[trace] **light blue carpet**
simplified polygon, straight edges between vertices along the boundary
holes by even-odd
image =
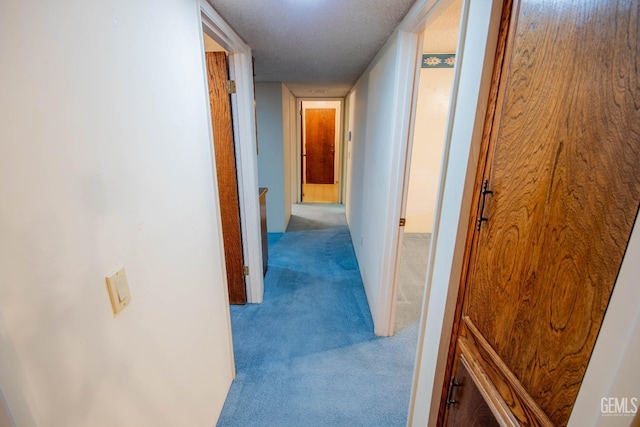
[[[294,205],[294,212],[287,233],[269,235],[269,268],[265,281],[265,296],[262,304],[231,307],[232,324],[237,376],[232,386],[217,426],[319,426],[405,426],[408,408],[417,336],[417,323],[409,326],[390,339],[376,337],[342,207],[338,205]]]

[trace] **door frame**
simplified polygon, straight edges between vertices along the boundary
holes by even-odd
[[[262,252],[258,190],[257,152],[252,53],[250,48],[221,17],[206,0],[199,0],[202,31],[211,37],[229,52],[229,69],[230,78],[236,81],[236,94],[232,97],[232,113],[238,182],[244,262],[252,273],[246,277],[247,303],[259,303],[263,302],[264,286],[262,271]],[[211,108],[207,105],[207,111]]]
[[[373,313],[376,336],[393,336],[394,327],[399,258],[399,250],[401,242],[402,229],[399,225],[401,216],[404,212],[403,201],[405,197],[405,179],[412,146],[413,126],[416,106],[419,74],[421,67],[422,34],[426,25],[452,4],[454,0],[417,0],[398,27],[397,74],[396,88],[392,102],[394,109],[390,122],[393,128],[391,141],[398,141],[392,148],[389,200],[386,216],[387,220],[384,231],[384,245],[381,266],[381,284],[379,294],[377,311]],[[442,184],[448,160],[447,155],[450,143],[451,120],[455,110],[455,96],[460,80],[460,68],[458,65],[454,75],[448,127],[443,149],[443,159],[440,178]],[[461,45],[465,38],[464,19],[461,24],[456,57],[459,65],[462,56]],[[431,258],[437,237],[436,225],[434,226],[431,242]],[[464,102],[473,103],[475,98],[471,97]],[[436,218],[439,207],[436,203]],[[463,15],[467,12],[463,6]]]
[[[301,188],[306,182],[306,172],[307,168],[306,149],[306,110],[311,109],[332,109],[335,111],[334,128],[334,160],[333,165],[334,181],[333,185],[340,187],[342,181],[340,178],[341,173],[340,166],[342,158],[341,153],[342,145],[342,115],[343,101],[337,99],[332,101],[320,100],[300,100],[301,106],[300,123],[301,127],[299,148],[301,154],[299,158],[301,166]],[[327,103],[327,105],[308,105],[314,102]],[[339,194],[336,202],[340,202]],[[302,201],[302,192],[300,197]]]
[[[296,138],[293,140],[295,147],[292,147],[291,154],[292,158],[290,163],[296,165],[295,172],[296,179],[291,181],[291,193],[297,195],[292,198],[292,202],[298,203],[302,203],[301,197],[302,191],[302,150],[303,110],[302,103],[311,101],[340,102],[340,111],[336,112],[336,119],[340,123],[335,129],[338,146],[335,150],[336,157],[334,160],[334,172],[338,182],[338,203],[343,204],[342,194],[341,189],[344,175],[342,166],[343,156],[342,148],[344,145],[344,127],[345,129],[344,116],[345,102],[344,98],[328,97],[322,98],[300,97],[295,98],[296,107],[294,112],[295,116],[296,130]]]

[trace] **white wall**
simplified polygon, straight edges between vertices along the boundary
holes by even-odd
[[[350,100],[353,104],[352,139],[350,147],[350,165],[348,181],[347,218],[370,309],[376,323],[382,279],[382,264],[379,260],[384,259],[385,237],[388,222],[387,213],[391,192],[390,185],[394,143],[402,143],[407,141],[393,141],[392,135],[393,127],[390,122],[390,117],[394,117],[394,94],[396,90],[397,69],[398,33],[395,32],[354,87]]]
[[[353,88],[345,99],[346,105],[346,115],[347,119],[345,135],[346,152],[346,161],[344,181],[345,181],[345,193],[343,197],[343,201],[345,205],[345,212],[347,219],[351,218],[351,206],[350,202],[351,198],[351,193],[353,185],[351,178],[352,174],[352,150],[354,135],[354,130],[353,125],[355,118],[355,100],[357,96],[357,92]]]
[[[0,427],[15,427],[15,423],[10,414],[8,409],[3,395],[0,389]]]
[[[293,176],[291,165],[292,151],[292,135],[291,131],[292,121],[291,101],[290,98],[292,95],[286,85],[282,84],[282,109],[283,155],[283,168],[284,180],[282,189],[284,201],[284,218],[285,230],[291,216],[291,205],[293,201],[289,189],[291,189]]]
[[[408,233],[432,233],[433,223],[442,158],[442,153],[447,126],[454,70],[445,68],[423,69],[420,72],[411,160],[406,212],[406,225],[404,231]]]
[[[289,192],[289,209],[291,208],[290,204],[299,202],[300,195],[299,186],[300,185],[298,177],[300,176],[298,166],[300,155],[300,149],[298,141],[298,122],[297,118],[300,117],[298,113],[296,98],[288,89],[287,97],[283,96],[283,103],[288,97],[288,119],[283,120],[283,129],[289,134],[288,143],[288,150],[289,158],[284,161],[288,163],[289,178],[288,181],[288,187],[285,186],[285,191]],[[288,130],[285,128],[288,123]],[[283,87],[288,87],[283,85]]]
[[[0,385],[17,426],[214,426],[232,379],[229,319],[220,238],[220,225],[212,159],[198,5],[196,1],[77,2],[68,0],[24,2],[10,0],[0,3],[0,219]],[[121,264],[126,268],[132,296],[131,304],[114,319],[103,278]]]
[[[603,323],[569,421],[569,427],[594,426],[621,427],[630,425],[633,416],[620,416],[602,415],[601,410],[601,399],[610,397],[622,399],[636,398],[640,405],[640,370],[638,366],[638,357],[640,350],[640,288],[637,281],[640,276],[640,265],[637,261],[640,257],[640,223],[637,218],[605,316]],[[633,409],[629,402],[629,409]]]
[[[267,200],[267,227],[269,232],[285,232],[290,216],[290,175],[289,153],[290,149],[289,130],[285,131],[285,125],[289,126],[289,90],[282,83],[256,83],[256,105],[258,140],[259,149],[258,156],[258,178],[260,187],[268,187]],[[285,123],[285,114],[287,118]]]

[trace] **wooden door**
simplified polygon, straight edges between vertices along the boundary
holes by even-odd
[[[449,384],[449,393],[446,404],[450,409],[448,424],[453,426],[474,427],[497,427],[500,425],[493,414],[492,410],[488,403],[483,397],[480,387],[477,385],[481,380],[473,375],[478,371],[471,366],[472,362],[467,361],[465,357],[460,355],[459,359],[460,363],[456,371],[456,375]]]
[[[334,184],[335,152],[335,109],[305,109],[305,115],[306,183],[311,184]]]
[[[246,292],[243,265],[243,257],[241,227],[236,164],[230,97],[227,90],[228,72],[228,65],[226,52],[206,52],[206,60],[213,132],[215,158],[223,237],[225,261],[227,275],[229,299],[231,304],[246,304]]]
[[[640,0],[586,0],[570,2],[563,0],[516,0],[505,9],[483,145],[474,207],[476,221],[470,225],[466,264],[464,270],[439,418],[441,424],[453,425],[467,406],[462,400],[447,404],[450,381],[459,382],[460,376],[470,376],[496,420],[505,425],[566,425],[593,349],[640,204],[640,59],[638,55]]]

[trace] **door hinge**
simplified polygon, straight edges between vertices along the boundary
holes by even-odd
[[[229,94],[233,94],[236,93],[236,84],[234,80],[228,80],[227,83],[227,90]]]
[[[400,218],[399,222],[399,226],[402,227],[404,227],[406,224],[406,218]]]
[[[455,377],[455,376],[451,378],[449,385],[449,389],[447,395],[446,407],[448,408],[449,407],[453,404],[458,403],[458,401],[453,396],[455,388],[461,386],[461,383],[458,383]]]
[[[245,266],[247,265],[243,266],[243,274],[244,276],[248,276],[249,274],[249,266]]]

